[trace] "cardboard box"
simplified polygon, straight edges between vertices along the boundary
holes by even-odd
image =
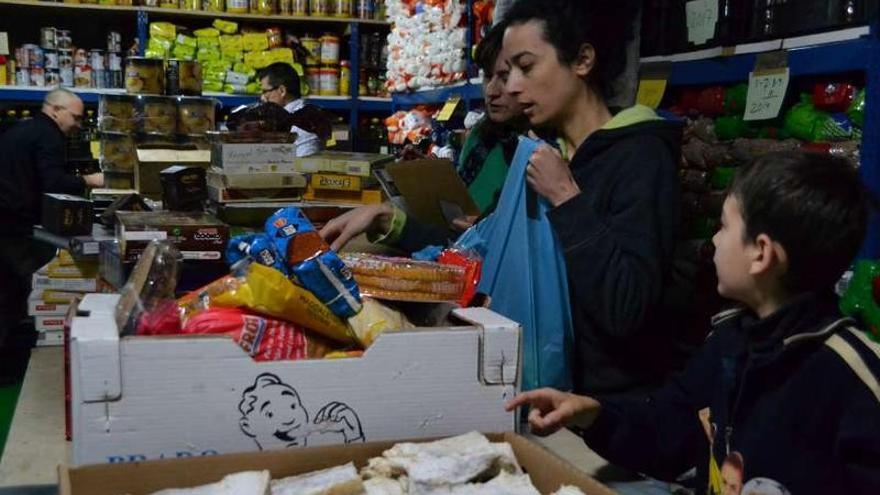
[[[312,189],[319,190],[352,191],[356,192],[362,190],[362,182],[361,177],[352,175],[334,174],[316,173],[311,175],[309,184]]]
[[[274,480],[354,462],[358,469],[364,467],[370,458],[379,456],[396,442],[388,441],[353,445],[316,447],[299,450],[285,450],[266,452],[144,462],[76,467],[59,466],[59,495],[117,495],[123,493],[134,495],[144,495],[160,490],[175,487],[190,487],[216,482],[225,475],[248,470],[269,470]],[[588,495],[614,495],[613,491],[538,444],[514,433],[487,434],[492,441],[509,442],[521,466],[541,493],[548,494],[557,490],[563,485],[575,485]]]
[[[209,168],[211,161],[211,150],[184,150],[162,149],[137,149],[138,164],[135,168],[134,179],[135,189],[143,195],[154,200],[161,200],[162,188],[159,175],[162,170],[174,165],[181,165],[189,167]]]
[[[286,187],[280,188],[250,189],[238,189],[208,185],[208,195],[211,200],[219,204],[236,203],[273,202],[299,202],[302,198],[303,189]]]
[[[171,241],[181,252],[184,259],[217,261],[222,259],[229,237],[229,227],[214,217],[201,213],[190,213],[161,211],[159,212],[117,212],[116,237],[119,242],[124,262],[136,261],[140,254],[150,241],[155,239]]]
[[[226,172],[220,169],[213,168],[208,171],[207,179],[208,185],[216,188],[237,189],[258,189],[305,188],[307,184],[306,178],[303,174],[295,172],[265,172],[243,173],[232,173]]]
[[[51,316],[66,315],[70,305],[69,303],[65,304],[49,303],[44,300],[44,295],[45,291],[40,289],[35,289],[30,294],[28,300],[28,314],[32,316]]]
[[[53,278],[38,273],[34,273],[32,280],[32,289],[47,289],[61,291],[84,292],[94,292],[97,286],[95,278]]]
[[[331,173],[344,174],[365,177],[371,177],[373,168],[394,160],[392,155],[330,151],[323,151],[313,155],[296,159],[296,171],[307,173]]]
[[[74,464],[135,461],[345,443],[353,444],[410,437],[423,438],[461,434],[473,430],[489,432],[513,431],[518,415],[505,412],[502,405],[517,391],[520,363],[520,325],[481,307],[453,311],[462,323],[436,322],[436,327],[382,334],[363,357],[333,360],[255,362],[231,339],[219,336],[181,337],[120,337],[114,317],[118,296],[89,294],[79,307],[71,328],[71,373]],[[252,413],[251,400],[260,399],[270,408],[293,397],[311,419],[328,404],[337,403],[349,410],[354,420],[349,427],[334,431],[306,424],[287,429]],[[280,409],[275,418],[287,422]],[[297,430],[311,435],[297,435]]]
[[[198,167],[188,167],[180,165],[176,165],[162,170],[159,175],[163,190],[163,208],[172,211],[202,211],[204,202],[207,198],[206,169]]]
[[[42,225],[49,232],[62,236],[88,235],[92,232],[93,214],[93,203],[86,198],[65,194],[44,193],[42,200]]]
[[[37,332],[60,331],[64,330],[65,315],[51,315],[47,316],[35,316],[34,319],[35,328]]]
[[[381,190],[342,191],[334,190],[316,189],[310,186],[304,192],[302,197],[304,201],[310,201],[335,204],[350,204],[357,205],[378,204],[383,201],[383,196]]]
[[[59,330],[43,331],[38,334],[35,345],[39,347],[55,347],[64,345],[64,334],[63,330]]]
[[[231,173],[276,172],[289,173],[295,171],[296,147],[294,143],[232,143],[214,142],[211,154],[212,164],[226,172]]]

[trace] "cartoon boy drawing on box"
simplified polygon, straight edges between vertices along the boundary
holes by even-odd
[[[241,415],[239,422],[241,430],[247,436],[253,438],[259,449],[264,450],[306,446],[308,437],[313,434],[333,434],[342,435],[346,444],[365,440],[360,421],[356,413],[348,405],[338,402],[332,402],[322,407],[311,421],[308,411],[304,407],[297,391],[274,374],[264,373],[258,376],[253,385],[244,390],[239,407]]]

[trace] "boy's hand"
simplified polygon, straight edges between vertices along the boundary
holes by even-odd
[[[520,406],[528,404],[531,409],[528,416],[531,431],[540,436],[549,435],[566,426],[573,426],[583,429],[589,428],[595,420],[601,408],[600,403],[593,398],[562,392],[548,387],[519,394],[506,404],[505,409],[511,411]]]

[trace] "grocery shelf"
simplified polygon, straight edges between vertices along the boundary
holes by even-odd
[[[424,104],[441,104],[448,100],[452,96],[458,95],[469,104],[472,101],[483,99],[482,90],[482,86],[479,82],[475,82],[468,80],[453,85],[436,88],[422,90],[406,93],[392,93],[392,106],[394,109]]]
[[[42,101],[45,96],[52,88],[44,87],[28,87],[6,86],[0,86],[0,101]],[[106,89],[74,88],[68,88],[79,96],[85,103],[97,103],[101,94],[125,94],[125,90],[121,89]]]
[[[789,68],[792,76],[800,76],[826,74],[866,70],[872,42],[869,36],[870,28],[866,26],[825,33],[739,45],[732,47],[714,48],[666,56],[647,57],[640,60],[643,64],[657,62],[672,62],[669,80],[670,85],[694,85],[739,82],[746,80],[753,69],[758,53],[783,49],[787,51]]]
[[[392,104],[392,97],[369,97],[363,96],[358,98],[358,108],[364,111],[391,112]]]
[[[245,21],[261,21],[287,24],[292,23],[305,22],[347,24],[352,23],[367,24],[385,26],[390,25],[387,21],[354,18],[325,17],[313,16],[290,16],[274,15],[240,14],[224,12],[195,11],[155,7],[106,5],[92,4],[76,4],[56,2],[50,2],[31,0],[0,0],[0,5],[20,6],[51,9],[90,11],[108,11],[137,13],[142,12],[151,13],[167,17],[199,17],[218,18]]]

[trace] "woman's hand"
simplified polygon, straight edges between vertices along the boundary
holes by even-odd
[[[566,426],[573,426],[581,429],[585,429],[592,425],[602,408],[599,402],[589,397],[572,394],[549,388],[544,388],[520,393],[505,405],[506,411],[512,411],[519,406],[530,405],[530,411],[528,417],[531,431],[537,435],[544,436],[551,434]]]
[[[577,195],[581,192],[570,171],[569,163],[564,160],[558,150],[546,144],[540,144],[531,157],[527,169],[527,182],[537,193],[544,197],[555,207],[559,206]]]
[[[370,205],[359,207],[331,220],[321,229],[320,234],[331,246],[332,250],[337,251],[343,247],[353,238],[363,233],[386,233],[390,228],[394,210],[390,204],[385,203],[378,205]]]

